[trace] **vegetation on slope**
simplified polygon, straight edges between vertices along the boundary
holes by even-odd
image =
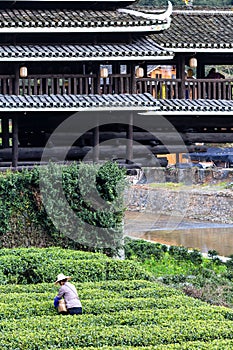
[[[124,213],[123,192],[125,184],[125,171],[112,162],[108,162],[103,165],[93,164],[78,164],[66,165],[50,164],[44,167],[39,167],[19,172],[8,172],[0,175],[0,247],[31,246],[45,246],[54,245],[92,251],[101,250],[113,254],[119,250],[122,244],[123,227],[122,222]]]
[[[126,257],[135,261],[141,262],[143,266],[161,282],[172,287],[176,287],[183,291],[188,295],[208,302],[212,304],[226,306],[233,308],[233,261],[232,257],[225,263],[218,258],[216,251],[209,251],[209,258],[204,258],[198,250],[189,250],[184,247],[170,246],[169,249],[166,245],[152,243],[142,240],[136,240],[126,239]]]
[[[211,306],[200,300],[188,297],[181,291],[162,284],[153,280],[153,276],[141,268],[139,262],[113,260],[102,254],[82,252],[58,248],[0,249],[0,268],[2,279],[0,287],[0,310],[1,348],[13,350],[24,349],[64,349],[68,350],[79,349],[95,350],[100,348],[111,350],[124,349],[145,350],[160,349],[228,349],[233,347],[233,310],[225,307]],[[67,263],[65,273],[73,276],[73,282],[76,286],[83,306],[83,315],[69,316],[58,315],[56,310],[53,306],[53,299],[57,292],[57,287],[53,282],[56,276],[57,268],[62,259]],[[15,274],[25,277],[22,284],[12,284]],[[50,275],[49,282],[43,282],[43,276],[54,269],[54,276]],[[43,260],[47,261],[47,267],[42,263],[43,274],[39,278],[38,269]],[[31,283],[30,274],[34,271],[38,283]],[[24,260],[32,270],[25,270]],[[99,275],[100,265],[105,273]],[[13,266],[13,257],[18,263]],[[86,273],[87,269],[90,273],[87,277]],[[111,267],[109,271],[109,262]]]

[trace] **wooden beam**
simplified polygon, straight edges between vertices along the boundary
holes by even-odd
[[[17,168],[18,160],[19,150],[18,145],[19,141],[18,136],[18,116],[14,116],[12,119],[12,126],[13,130],[12,139],[12,166],[13,168]]]
[[[93,150],[93,161],[94,163],[98,163],[99,159],[99,126],[96,126],[93,131],[93,145],[94,149]]]
[[[233,143],[233,132],[226,132],[219,130],[219,132],[179,132],[179,134],[185,144],[191,144],[196,142],[213,143]],[[180,143],[180,139],[177,133],[161,132],[156,132],[155,130],[154,135],[147,132],[143,132],[133,131],[133,140],[149,144],[154,144],[165,143],[168,145],[175,145]],[[103,131],[99,130],[99,138],[100,142],[109,140],[113,140],[117,138],[125,138],[123,139],[129,138],[126,131],[119,132],[107,131]],[[70,138],[77,138],[83,135],[70,133],[72,134],[59,133],[56,137],[56,145],[59,146],[69,142]],[[82,143],[88,144],[93,136],[91,132],[87,132],[82,139]],[[38,137],[38,141],[42,139],[40,135]],[[47,134],[47,139],[49,136]]]
[[[189,146],[179,145],[171,145],[163,146],[165,145],[150,146],[134,145],[133,149],[135,152],[134,157],[140,158],[141,157],[145,158],[150,157],[157,154],[180,153],[195,152],[205,152],[207,148],[204,146],[197,146],[193,145]],[[18,151],[19,151],[18,158],[15,159],[15,165],[17,161],[33,161],[40,160],[44,149],[43,147],[26,147],[24,148],[19,148]],[[113,145],[100,145],[99,152],[101,157],[110,159],[115,158],[125,158],[125,145]],[[85,147],[72,146],[67,153],[66,160],[80,160],[87,155],[87,153],[91,151],[92,147],[85,146]],[[46,161],[50,161],[50,157],[55,161],[60,161],[61,156],[64,152],[64,147],[53,147],[47,151],[47,157]],[[11,148],[7,149],[0,149],[0,158],[4,161],[11,161]]]
[[[129,115],[128,125],[127,126],[126,137],[127,141],[126,152],[126,158],[127,162],[132,160],[133,158],[133,115],[132,111]]]

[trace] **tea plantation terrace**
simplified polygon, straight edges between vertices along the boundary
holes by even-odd
[[[233,310],[223,307],[213,307],[199,300],[188,297],[178,290],[167,287],[155,282],[153,276],[144,270],[136,263],[127,261],[114,260],[99,253],[90,253],[58,248],[17,248],[17,249],[0,249],[0,309],[1,349],[64,349],[68,350],[79,349],[86,349],[90,350],[99,348],[108,349],[160,349],[231,349],[233,345]],[[74,277],[72,281],[76,285],[83,307],[83,315],[71,317],[58,315],[53,305],[53,299],[57,292],[57,288],[54,284],[54,276],[61,271]]]

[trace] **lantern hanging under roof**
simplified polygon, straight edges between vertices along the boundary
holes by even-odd
[[[28,72],[27,67],[23,66],[21,67],[20,68],[20,77],[22,78],[26,78],[28,76]]]
[[[193,58],[190,58],[189,62],[189,66],[192,68],[196,68],[197,66],[197,60],[194,56]]]
[[[137,66],[136,71],[135,73],[137,78],[141,78],[144,77],[144,69],[142,67],[138,67]]]
[[[103,78],[107,78],[109,73],[108,72],[108,68],[104,67],[100,69],[100,77]]]

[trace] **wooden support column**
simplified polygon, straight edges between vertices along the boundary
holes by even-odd
[[[9,132],[9,119],[8,117],[4,117],[1,119],[2,133],[2,147],[4,148],[8,148],[9,146],[9,141],[10,137]]]
[[[181,83],[179,87],[179,97],[180,99],[184,99],[185,97],[185,58],[184,56],[180,56],[178,57],[177,72],[177,78],[180,79],[181,79]]]
[[[94,92],[95,94],[99,94],[99,95],[101,94],[100,83],[100,65],[99,63],[95,64],[93,62],[93,69],[96,74],[96,78],[94,82]]]
[[[199,58],[198,61],[198,63],[196,71],[197,75],[196,73],[196,78],[201,79],[203,79],[205,76],[205,66],[201,60],[201,58]]]
[[[12,126],[13,130],[12,137],[12,166],[13,168],[17,168],[18,164],[18,152],[19,154],[18,145],[18,117],[16,114],[12,119]]]
[[[144,63],[140,65],[144,70],[144,77],[147,77],[147,62],[144,62]]]
[[[19,71],[19,64],[16,64],[15,67],[15,80],[14,89],[14,93],[15,95],[19,95],[19,78],[20,80]]]
[[[133,160],[133,112],[130,112],[128,120],[128,123],[126,133],[127,144],[126,147],[126,158],[127,162]]]
[[[131,93],[133,94],[137,93],[136,82],[135,69],[136,65],[135,62],[132,62],[130,66],[129,65],[130,70],[131,80]]]
[[[120,63],[118,62],[113,62],[112,65],[112,74],[114,75],[118,75],[118,77],[112,78],[110,78],[110,81],[109,92],[112,93],[118,94],[123,93],[123,86],[121,86],[121,81],[119,75],[120,77]]]
[[[19,142],[18,135],[18,116],[16,115],[14,115],[12,119],[12,166],[13,168],[17,168],[18,164],[18,156],[19,152],[18,147]],[[15,92],[14,90],[15,95],[19,95],[19,66],[17,63],[15,66]]]
[[[93,161],[94,163],[98,163],[99,159],[99,125],[97,125],[93,130],[93,148],[94,146],[93,153]]]

